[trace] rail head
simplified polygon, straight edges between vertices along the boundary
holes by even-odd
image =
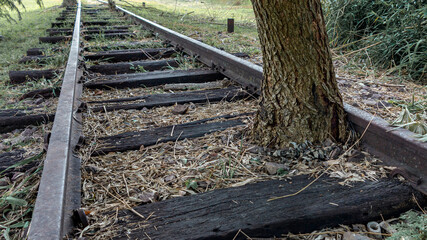
[[[76,99],[76,90],[80,36],[81,4],[81,0],[78,0],[75,22],[68,61],[67,63],[57,107],[55,119],[52,130],[42,174],[32,219],[28,235],[28,239],[35,240],[61,239],[64,234],[64,217],[66,206],[66,198],[67,186],[68,170],[72,156],[73,121],[74,107],[74,103]]]
[[[422,143],[413,137],[414,134],[405,129],[392,129],[386,121],[367,112],[344,103],[349,120],[357,132],[361,134],[367,129],[362,140],[365,144],[370,152],[381,157],[385,163],[404,169],[425,180],[416,188],[426,194],[427,190],[427,161],[425,161],[427,154],[427,143]],[[168,40],[174,45],[188,53],[193,55],[198,56],[198,60],[219,71],[231,79],[256,92],[260,91],[261,82],[263,79],[263,68],[245,60],[241,59],[223,51],[171,30],[135,14],[116,5],[116,9],[143,25],[146,29],[151,30]],[[99,2],[106,3],[105,1],[99,0]]]

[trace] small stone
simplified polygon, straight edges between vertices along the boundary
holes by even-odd
[[[323,150],[320,150],[318,151],[319,155],[319,159],[321,160],[325,160],[325,154]]]
[[[343,238],[341,239],[346,240],[371,240],[371,238],[358,234],[349,232],[347,232],[343,234]]]
[[[306,150],[308,146],[309,145],[305,143],[301,143],[298,147],[299,150],[302,151]]]
[[[313,152],[313,156],[315,159],[319,158],[319,153],[316,151]]]
[[[273,157],[277,157],[281,156],[281,151],[279,150],[275,150],[277,151],[274,151],[272,155]]]
[[[35,128],[27,128],[20,134],[23,136],[29,136],[33,134],[36,130]]]
[[[186,114],[188,111],[189,110],[188,105],[176,105],[172,111],[172,113],[176,115],[181,114]]]
[[[169,182],[175,179],[176,178],[175,175],[169,175],[165,177],[164,180],[165,182]]]
[[[149,203],[154,202],[157,198],[158,194],[155,192],[144,192],[138,196],[139,200],[140,198],[143,203]]]
[[[366,86],[362,83],[358,82],[360,83],[357,83],[360,87],[365,88]]]
[[[361,101],[363,102],[363,103],[369,106],[376,106],[377,104],[377,102],[373,100],[369,99],[365,99]]]
[[[185,191],[181,190],[177,193],[181,196],[184,196],[188,193]]]
[[[328,147],[332,145],[333,145],[333,141],[331,139],[327,138],[323,143],[324,148],[325,147]]]
[[[287,165],[283,164],[276,163],[270,162],[266,162],[265,167],[266,171],[267,169],[268,174],[273,175],[277,174],[278,170],[281,169],[285,170],[289,170],[289,167]]]

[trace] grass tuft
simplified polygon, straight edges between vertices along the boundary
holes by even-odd
[[[331,44],[334,48],[338,47],[342,50],[351,51],[355,51],[360,54],[354,56],[362,61],[369,61],[375,66],[386,69],[391,73],[395,72],[408,77],[416,82],[427,83],[427,78],[426,74],[427,66],[427,43],[425,36],[427,29],[427,6],[424,1],[412,0],[382,0],[378,1],[360,0],[323,0],[328,34],[331,40]]]

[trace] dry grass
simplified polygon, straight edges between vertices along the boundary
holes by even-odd
[[[261,151],[251,143],[250,132],[252,117],[246,117],[247,126],[236,127],[195,139],[185,139],[181,141],[163,143],[148,147],[143,147],[138,151],[129,151],[122,153],[111,153],[104,156],[90,157],[91,152],[98,148],[96,137],[113,135],[127,131],[139,131],[151,128],[182,123],[220,115],[248,112],[256,110],[256,101],[241,101],[230,103],[217,103],[197,105],[186,115],[173,115],[170,110],[174,107],[163,107],[138,111],[117,111],[109,113],[88,113],[85,117],[85,136],[91,136],[90,143],[81,152],[83,167],[83,176],[84,208],[90,212],[91,225],[81,233],[94,239],[108,239],[114,236],[116,229],[115,211],[132,207],[137,205],[229,187],[236,187],[260,181],[286,178],[302,174],[317,176],[326,170],[328,175],[342,179],[341,184],[350,185],[354,181],[375,180],[386,175],[386,169],[377,165],[380,161],[366,153],[354,149],[350,150],[345,146],[338,146],[332,143],[328,143],[322,146],[296,146],[281,152]],[[265,166],[270,162],[283,164],[287,170],[274,175],[268,173]],[[326,159],[314,158],[313,151],[322,151]]]
[[[112,239],[120,228],[116,223],[118,211],[131,208],[137,205],[196,194],[223,188],[242,186],[246,184],[274,179],[282,179],[303,174],[308,174],[314,177],[324,174],[341,180],[340,184],[349,185],[356,181],[373,181],[386,176],[387,168],[380,165],[381,161],[365,152],[354,143],[356,139],[351,137],[345,145],[338,145],[328,141],[318,146],[307,143],[292,146],[279,152],[266,149],[260,149],[252,144],[250,136],[252,117],[244,117],[246,125],[225,130],[194,139],[182,139],[178,141],[162,143],[152,146],[141,146],[140,150],[120,153],[110,153],[104,156],[91,157],[91,153],[100,147],[97,138],[132,131],[141,131],[158,127],[179,124],[226,114],[235,114],[255,111],[257,107],[257,100],[242,100],[230,103],[190,104],[190,111],[184,115],[175,115],[171,113],[173,106],[139,110],[122,110],[105,113],[96,113],[89,111],[84,114],[84,133],[87,137],[87,144],[79,151],[82,161],[83,207],[89,213],[90,225],[84,229],[76,229],[75,236],[89,237],[93,239]],[[96,101],[122,97],[130,97],[164,92],[160,87],[151,88],[96,90],[85,90],[83,101]],[[282,168],[275,174],[269,174],[266,165],[270,163],[282,164]],[[320,234],[312,234],[309,239],[315,239]],[[190,66],[195,63],[190,61]],[[254,60],[259,62],[259,58]]]

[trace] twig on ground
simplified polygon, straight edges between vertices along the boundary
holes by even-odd
[[[110,193],[108,189],[107,189],[102,185],[100,185],[108,194],[117,200],[123,203],[126,207],[129,210],[138,216],[145,220],[145,217],[139,213],[131,207],[123,200],[117,197],[111,193]]]

